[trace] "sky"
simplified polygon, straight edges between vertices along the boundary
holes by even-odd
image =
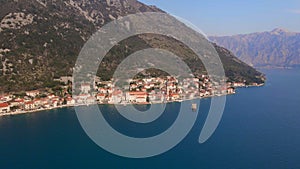
[[[300,0],[139,0],[142,2],[149,5],[154,5],[173,15],[178,16],[187,20],[195,25],[207,35],[219,35],[217,36],[226,35],[243,34],[257,32],[270,31],[276,28],[284,28],[290,31],[296,32],[300,32]]]

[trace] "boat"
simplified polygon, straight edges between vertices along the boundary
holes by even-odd
[[[193,109],[191,110],[195,112],[197,109],[197,104],[193,103],[191,107]]]

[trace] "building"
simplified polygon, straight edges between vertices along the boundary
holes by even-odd
[[[91,85],[88,83],[83,83],[85,84],[81,84],[81,92],[84,93],[89,93],[91,90]]]
[[[105,100],[106,94],[102,93],[100,93],[96,95],[96,99],[101,102],[103,102]]]
[[[11,101],[13,98],[13,96],[8,94],[4,95],[1,95],[0,98],[0,103],[3,103]]]
[[[176,93],[172,94],[170,94],[169,98],[174,101],[175,100],[176,100],[180,99],[180,95]]]
[[[110,103],[121,103],[122,102],[123,92],[120,90],[117,90],[113,91],[113,92],[111,96]]]
[[[27,96],[34,97],[35,97],[41,93],[37,90],[32,90],[34,91],[27,91],[25,92]]]
[[[24,99],[20,99],[18,98],[14,100],[15,101],[10,102],[11,107],[20,106],[24,105],[25,102]]]
[[[28,101],[30,102],[26,102],[24,106],[25,110],[31,110],[35,109],[35,103],[32,101]]]
[[[138,103],[143,103],[147,102],[147,100],[148,94],[145,92],[127,92],[126,94],[126,98],[129,102]]]
[[[136,99],[136,103],[146,103],[147,101],[147,95],[144,96],[140,95],[142,96],[137,96]]]
[[[76,103],[82,104],[86,104],[86,101],[89,96],[90,98],[90,95],[86,94],[81,94],[77,96],[74,96],[74,98],[76,101]]]
[[[98,91],[101,93],[105,93],[106,94],[108,92],[107,89],[103,88],[99,88]]]
[[[227,93],[230,94],[234,94],[235,93],[235,89],[233,87],[229,87],[227,90]]]
[[[50,104],[54,107],[57,107],[59,103],[57,100],[52,100],[52,104]]]
[[[234,82],[233,85],[235,87],[244,87],[245,85],[245,83],[238,82]]]
[[[8,103],[0,103],[0,113],[6,113],[10,112],[10,107]]]
[[[89,96],[86,100],[86,104],[96,104],[96,100],[95,97],[91,96]]]
[[[67,97],[69,98],[66,98],[66,104],[69,105],[74,105],[75,104],[75,100],[71,97]]]
[[[49,99],[53,99],[51,98],[57,97],[53,94],[50,94],[46,97]]]
[[[69,84],[68,83],[73,81],[73,77],[71,76],[63,76],[58,79],[54,79],[54,81],[58,81],[65,84]]]

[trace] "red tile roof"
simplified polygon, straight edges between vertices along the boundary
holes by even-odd
[[[147,95],[147,93],[145,92],[129,92],[130,95]]]
[[[33,101],[30,101],[25,103],[27,105],[34,104],[34,102]]]
[[[10,107],[9,106],[9,104],[7,103],[0,103],[0,108]]]

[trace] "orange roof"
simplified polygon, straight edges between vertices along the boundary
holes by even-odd
[[[7,103],[0,103],[0,108],[10,107],[9,106],[9,104]]]
[[[33,104],[35,103],[32,101],[27,102],[25,103],[26,105]]]
[[[67,101],[72,101],[74,99],[70,98],[66,98]]]
[[[86,99],[90,100],[95,100],[95,97],[91,96]]]
[[[90,95],[86,94],[82,94],[78,95],[78,97],[88,97]]]
[[[170,94],[170,96],[179,96],[179,94]]]
[[[147,95],[147,93],[145,92],[129,92],[130,95]]]
[[[122,94],[122,91],[118,90],[116,91],[115,92],[114,90],[113,95],[117,95]]]

